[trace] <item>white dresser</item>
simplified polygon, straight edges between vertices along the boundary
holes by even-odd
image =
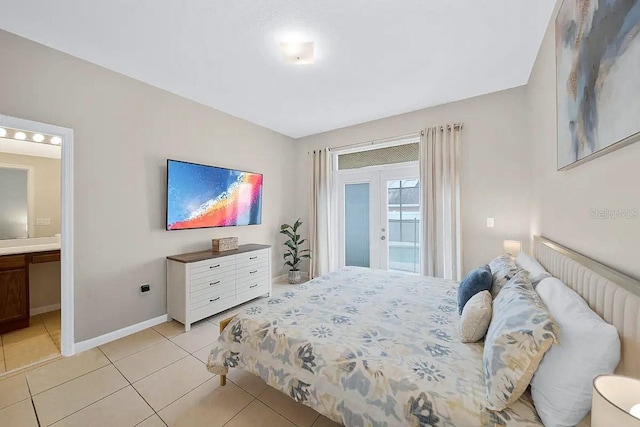
[[[174,319],[185,325],[185,331],[189,331],[192,323],[221,312],[258,297],[271,294],[271,281],[270,246],[251,244],[241,246],[236,250],[224,252],[201,251],[167,257],[167,307],[169,320]]]

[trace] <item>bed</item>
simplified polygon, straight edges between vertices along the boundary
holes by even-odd
[[[240,368],[256,374],[273,387],[335,421],[348,426],[366,425],[377,426],[415,425],[426,426],[542,426],[528,395],[524,395],[512,406],[501,412],[493,412],[484,407],[485,392],[482,368],[482,344],[463,344],[458,340],[457,283],[452,281],[357,268],[345,268],[248,307],[230,321],[209,357],[207,369],[224,377],[229,368]],[[597,313],[618,328],[623,345],[619,372],[638,376],[640,361],[634,355],[640,354],[640,298],[635,294],[637,282],[543,238],[535,238],[534,253],[545,268],[583,296]]]

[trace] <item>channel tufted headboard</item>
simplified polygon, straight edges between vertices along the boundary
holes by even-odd
[[[621,359],[616,371],[617,373],[640,378],[640,281],[626,275],[543,237],[535,236],[533,253],[535,257],[549,273],[556,277],[570,287],[585,299],[592,309],[606,321],[617,328],[621,341]]]

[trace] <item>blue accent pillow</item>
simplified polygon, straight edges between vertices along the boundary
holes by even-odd
[[[472,296],[480,292],[486,290],[490,291],[491,290],[493,278],[489,265],[485,265],[477,268],[468,273],[460,283],[458,293],[458,301],[459,313],[462,314],[464,306]]]

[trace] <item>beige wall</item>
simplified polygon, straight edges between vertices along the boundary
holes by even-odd
[[[59,159],[12,154],[0,152],[0,163],[31,166],[34,168],[35,182],[35,211],[34,213],[36,218],[51,218],[51,224],[47,226],[35,226],[35,237],[44,237],[53,236],[60,232],[60,208],[61,196],[60,183],[61,163]]]
[[[533,149],[533,215],[531,229],[532,234],[540,234],[622,271],[640,278],[640,264],[638,260],[638,243],[640,239],[640,219],[592,219],[590,213],[591,209],[626,209],[640,211],[640,142],[636,143],[564,172],[556,171],[556,81],[555,72],[554,17],[547,31],[527,88],[531,141]]]
[[[83,341],[166,313],[165,257],[172,254],[209,248],[212,237],[237,236],[241,243],[257,242],[274,245],[273,257],[274,275],[282,274],[279,224],[291,219],[290,207],[284,202],[289,195],[284,188],[290,180],[289,165],[293,163],[294,143],[290,138],[8,33],[0,31],[0,51],[2,55],[0,86],[0,113],[71,128],[75,137],[75,242],[75,341]],[[168,232],[164,230],[166,158],[172,158],[264,173],[263,225],[257,226]],[[151,283],[152,293],[139,295],[139,283]]]
[[[454,122],[464,122],[462,161],[462,207],[464,262],[465,272],[477,266],[488,262],[502,250],[502,242],[506,239],[514,239],[528,242],[531,204],[530,197],[531,184],[529,142],[526,130],[525,101],[525,89],[521,87],[375,121],[308,137],[302,138],[298,147],[298,177],[298,194],[304,195],[298,199],[298,208],[306,223],[307,215],[307,152],[315,148],[340,146],[408,134],[430,126]],[[495,229],[486,228],[486,217],[495,217]]]

